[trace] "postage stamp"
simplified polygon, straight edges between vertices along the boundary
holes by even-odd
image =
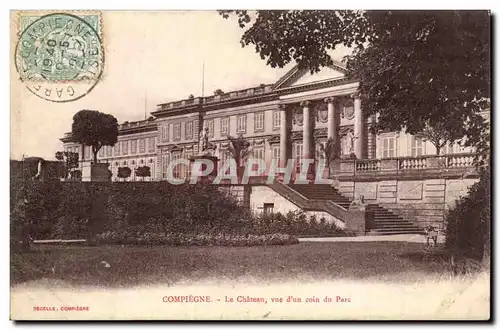
[[[491,228],[491,13],[486,10],[292,10],[131,10],[10,12],[10,121],[10,138],[0,140],[10,144],[10,238],[9,272],[11,320],[209,321],[414,321],[486,321],[492,319]]]
[[[41,14],[34,12],[23,12],[18,15],[18,39],[15,52],[15,64],[21,80],[32,93],[43,99],[54,102],[67,102],[76,100],[88,94],[99,81],[103,71],[104,63],[104,52],[102,42],[101,14],[97,12],[68,12]]]

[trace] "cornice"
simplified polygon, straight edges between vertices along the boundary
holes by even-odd
[[[354,82],[358,82],[358,80],[348,76],[334,80],[320,81],[320,82],[303,85],[286,87],[280,89],[274,90],[280,95],[285,95],[294,93],[299,92],[308,91],[321,88],[335,86],[352,83]]]

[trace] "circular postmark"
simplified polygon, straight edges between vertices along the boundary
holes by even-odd
[[[24,22],[20,26],[25,28],[20,31],[20,35],[15,52],[15,64],[21,80],[32,93],[46,100],[57,102],[67,102],[76,100],[88,94],[98,82],[103,72],[104,56],[100,34],[100,17],[96,15],[76,15],[65,13],[54,13],[34,18],[26,16]]]

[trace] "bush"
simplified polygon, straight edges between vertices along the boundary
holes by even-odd
[[[489,168],[480,170],[480,180],[469,188],[468,195],[461,198],[457,201],[454,208],[450,210],[445,219],[446,229],[446,238],[445,247],[456,260],[471,259],[480,261],[485,253],[489,255],[490,247],[490,231],[491,211],[490,206],[491,194],[491,180]]]
[[[28,233],[36,239],[64,238],[69,236],[89,238],[98,233],[133,226],[153,227],[157,230],[187,233],[203,231],[237,231],[251,224],[249,213],[233,199],[220,192],[213,185],[172,185],[167,182],[104,182],[47,182],[19,180],[11,183],[11,212],[15,213],[11,221],[13,233]],[[21,213],[16,206],[21,200],[26,200]]]
[[[264,214],[257,216],[255,220],[254,220],[253,233],[262,234],[267,234],[275,232],[280,232],[291,235],[302,236],[321,236],[325,237],[330,236],[346,236],[347,234],[334,223],[329,223],[323,217],[318,220],[317,216],[313,215],[308,218],[305,212],[301,211],[291,211],[284,215],[280,213]]]
[[[216,234],[210,233],[201,233],[195,234],[155,232],[136,228],[130,228],[96,234],[96,244],[115,244],[138,245],[157,245],[180,246],[243,246],[266,245],[286,245],[299,243],[298,239],[292,235],[282,234],[252,235],[251,234],[243,235],[228,233],[220,233]]]

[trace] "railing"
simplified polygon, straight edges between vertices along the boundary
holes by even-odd
[[[456,169],[461,169],[474,168],[477,155],[473,153],[457,154],[441,155],[437,156],[433,155],[420,156],[416,157],[406,157],[379,159],[340,160],[340,174],[357,174],[383,172],[406,172],[423,170]]]
[[[380,160],[378,159],[370,159],[366,160],[362,160],[356,161],[356,172],[376,171],[380,170]]]
[[[270,187],[286,199],[297,205],[299,207],[305,210],[323,211],[328,213],[335,217],[341,221],[345,222],[347,210],[341,206],[331,201],[327,200],[319,200],[309,199],[304,196],[295,190],[284,184],[280,182],[276,182],[270,185]]]
[[[460,154],[456,155],[451,155],[447,156],[446,167],[450,168],[474,167],[474,160],[476,155],[466,154]]]
[[[403,170],[408,169],[420,169],[427,168],[427,159],[424,157],[417,157],[413,158],[409,158],[399,159],[398,161],[399,165],[399,169]]]
[[[272,91],[272,86],[261,86],[222,94],[199,98],[192,98],[173,102],[165,103],[157,105],[157,111],[168,110],[183,107],[189,105],[196,105],[202,103],[208,104],[223,101],[242,98],[250,96],[256,94],[264,94]]]

